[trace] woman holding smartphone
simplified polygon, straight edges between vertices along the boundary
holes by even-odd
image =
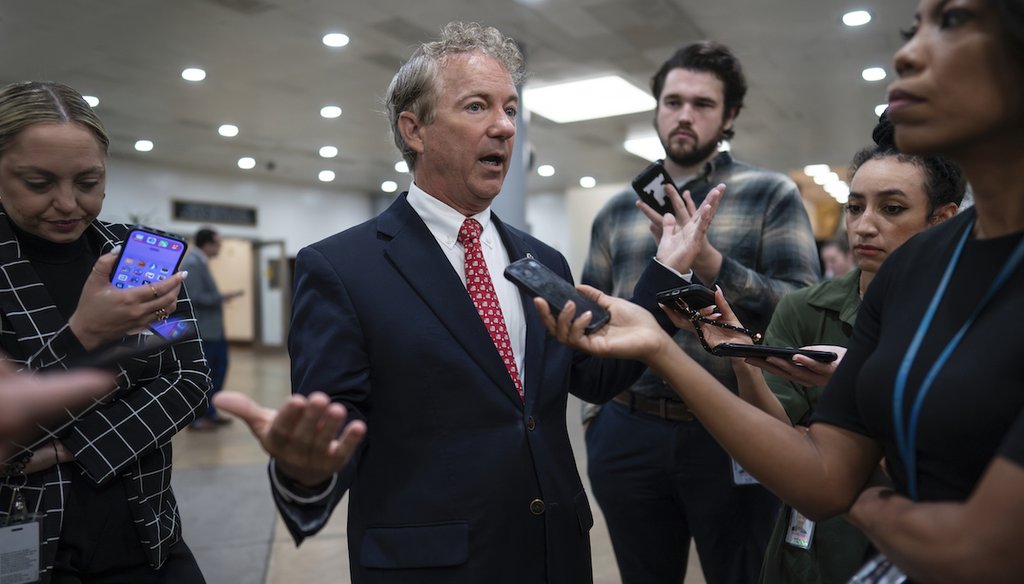
[[[913,155],[945,155],[960,165],[973,187],[975,206],[907,242],[887,259],[864,296],[848,351],[824,393],[808,430],[796,428],[739,399],[679,350],[644,311],[592,289],[587,291],[612,313],[611,323],[592,336],[581,334],[588,315],[573,323],[568,308],[556,321],[540,310],[553,334],[565,342],[597,354],[640,359],[669,381],[717,440],[748,471],[787,502],[814,520],[845,513],[884,555],[916,582],[1020,582],[1024,577],[1024,556],[1019,549],[1024,537],[1024,396],[1017,328],[1024,315],[1024,129],[1024,11],[1019,0],[921,0],[905,45],[895,54],[896,81],[889,87],[889,109],[898,149]],[[871,482],[884,455],[893,486],[877,486]]]
[[[49,82],[23,82],[0,89],[0,350],[13,362],[30,371],[63,370],[89,352],[113,343],[138,347],[150,340],[146,326],[176,311],[181,318],[193,319],[181,272],[153,284],[130,289],[115,289],[110,280],[118,249],[130,227],[98,221],[105,193],[105,170],[109,140],[101,122],[79,94],[67,86]],[[210,375],[197,339],[154,350],[150,356],[118,363],[112,396],[104,403],[51,429],[44,442],[29,446],[0,469],[0,521],[39,522],[39,575],[42,582],[204,582],[189,548],[180,539],[180,518],[170,485],[172,436],[190,423],[203,408]]]

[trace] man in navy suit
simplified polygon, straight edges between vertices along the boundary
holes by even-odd
[[[414,175],[412,186],[378,217],[299,251],[289,346],[294,396],[277,412],[263,408],[239,394],[221,393],[217,405],[246,419],[271,456],[270,474],[276,503],[297,544],[320,529],[345,492],[350,494],[348,537],[353,583],[571,584],[592,582],[589,534],[593,519],[571,450],[565,422],[567,393],[602,403],[626,388],[644,369],[636,362],[596,359],[573,352],[546,334],[535,305],[501,274],[506,265],[525,256],[535,258],[566,279],[572,279],[566,260],[550,246],[504,223],[489,210],[512,160],[522,59],[515,44],[493,28],[451,22],[438,41],[423,45],[394,77],[385,99],[395,140]],[[659,313],[654,293],[682,283],[678,274],[653,260],[636,288],[634,299]],[[714,207],[707,206],[680,233],[680,248],[658,250],[668,266],[690,240],[700,241]],[[493,303],[483,308],[474,297],[488,295]]]

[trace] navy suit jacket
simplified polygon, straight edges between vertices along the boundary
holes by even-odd
[[[571,449],[566,426],[567,392],[601,403],[628,387],[643,371],[641,363],[595,358],[576,353],[548,335],[529,296],[521,295],[527,324],[524,405],[461,281],[427,227],[402,195],[381,216],[301,250],[297,257],[293,317],[289,339],[294,393],[325,392],[348,408],[352,416],[367,420],[368,435],[358,454],[340,475],[330,495],[315,504],[295,504],[275,489],[275,500],[297,543],[319,530],[346,490],[350,496],[348,534],[353,583],[591,583],[589,531],[594,522]],[[556,250],[493,217],[511,261],[531,255],[567,279],[572,279],[567,263]],[[680,284],[677,276],[654,262],[636,288],[648,307],[656,310],[655,291]]]

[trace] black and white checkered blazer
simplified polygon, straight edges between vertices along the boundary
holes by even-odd
[[[42,581],[47,582],[55,557],[70,478],[75,473],[99,485],[115,480],[122,480],[140,540],[152,567],[161,566],[171,546],[180,539],[181,527],[176,501],[171,489],[171,437],[191,423],[206,406],[206,393],[210,384],[209,371],[199,340],[190,340],[156,351],[146,359],[134,359],[118,368],[117,388],[107,400],[46,429],[44,436],[30,448],[58,437],[75,456],[75,460],[29,476],[22,492],[30,511],[43,514],[40,561]],[[85,351],[60,313],[29,261],[22,256],[20,244],[0,206],[0,349],[12,360],[33,371],[66,368],[67,360]],[[129,226],[94,221],[85,234],[105,252],[125,239]],[[184,285],[178,298],[176,314],[195,320]],[[10,488],[0,485],[0,521],[7,514]],[[125,343],[140,344],[148,340],[148,333],[126,336]]]

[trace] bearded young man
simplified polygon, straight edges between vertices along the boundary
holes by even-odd
[[[756,582],[764,552],[778,508],[778,500],[760,485],[751,483],[663,380],[648,370],[637,382],[602,408],[584,406],[589,474],[595,497],[605,515],[623,582],[660,582],[676,584],[685,578],[690,538],[694,538],[708,584]],[[709,287],[720,286],[742,322],[763,332],[781,295],[817,282],[820,273],[812,229],[795,183],[786,176],[738,162],[727,152],[719,152],[719,144],[731,136],[747,89],[740,63],[727,47],[706,40],[683,47],[661,66],[651,83],[657,106],[654,123],[666,152],[664,165],[681,194],[687,191],[698,209],[713,187],[723,182],[727,189],[692,267],[691,280]],[[582,281],[616,296],[628,296],[657,247],[645,212],[637,207],[637,196],[630,190],[614,196],[596,217]],[[706,354],[693,334],[679,331],[676,342],[726,386],[738,391],[729,360]],[[684,221],[688,213],[677,206],[676,217]]]

